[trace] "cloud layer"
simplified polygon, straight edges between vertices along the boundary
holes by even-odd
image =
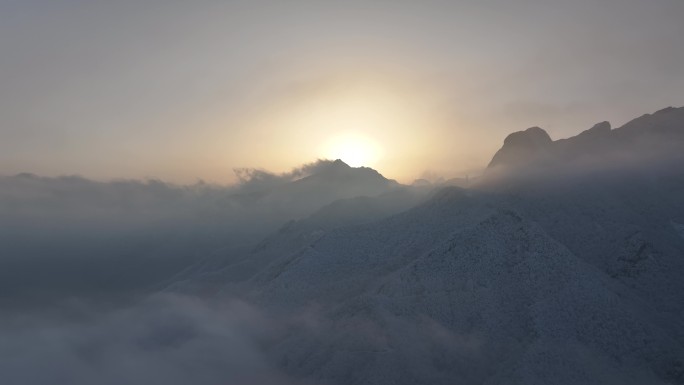
[[[0,348],[0,370],[6,383],[32,385],[52,383],[87,384],[217,384],[291,384],[295,383],[272,366],[259,344],[284,327],[247,304],[238,301],[224,302],[219,306],[186,297],[157,295],[128,308],[102,312],[79,303],[63,304],[58,314],[26,314],[5,316],[0,322],[0,338],[3,342]]]

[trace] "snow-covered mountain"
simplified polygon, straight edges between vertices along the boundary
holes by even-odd
[[[251,247],[231,252],[218,250],[169,281],[167,290],[186,292],[214,292],[227,285],[231,286],[248,280],[284,255],[296,252],[334,229],[372,223],[411,208],[426,200],[434,190],[432,186],[404,186],[395,188],[391,191],[374,197],[364,196],[338,200],[323,207],[308,217],[298,220],[291,220],[278,230]]]
[[[614,131],[605,121],[571,139],[552,141],[542,129],[535,128],[509,136],[489,166],[498,172],[488,174],[473,189],[447,188],[413,209],[371,222],[307,227],[305,222],[283,229],[248,254],[242,262],[252,269],[240,270],[234,265],[224,266],[219,279],[211,282],[215,293],[239,295],[276,312],[308,314],[310,322],[267,345],[269,353],[286,373],[310,380],[336,384],[416,384],[420,383],[507,384],[684,384],[684,266],[684,161],[684,109],[667,109],[637,119]]]
[[[479,197],[457,190],[445,190],[431,201],[408,212],[374,224],[333,231],[274,263],[254,278],[253,298],[267,308],[300,309],[317,306],[325,329],[313,337],[307,329],[278,343],[275,355],[284,357],[292,374],[337,383],[452,383],[456,378],[462,383],[519,384],[542,383],[664,383],[677,380],[683,354],[682,315],[682,242],[672,231],[659,239],[637,232],[628,240],[612,239],[612,233],[592,243],[607,266],[598,266],[571,242],[575,235],[559,236],[514,203],[495,196]],[[580,217],[566,226],[601,226]],[[609,248],[600,243],[615,244],[619,254],[601,253]]]
[[[363,196],[371,197],[386,193],[402,187],[398,182],[386,178],[374,169],[363,167],[354,168],[339,159],[333,161],[319,161],[310,173],[300,178],[293,178],[282,183],[273,183],[253,188],[242,188],[230,196],[231,199],[239,199],[246,207],[257,210],[267,210],[284,222],[289,220],[307,217],[322,207],[338,200],[347,199]]]
[[[0,372],[19,383],[93,383],[104,377],[122,383],[411,384],[684,384],[684,127],[684,109],[667,108],[614,129],[605,121],[572,138],[553,141],[540,127],[510,134],[482,177],[402,186],[367,168],[352,168],[340,161],[322,161],[279,175],[253,170],[244,172],[239,186],[174,186],[155,181],[99,183],[78,178],[42,178],[28,175],[0,178],[0,264],[0,307],[0,341]],[[97,308],[82,300],[96,290],[119,294],[133,292],[122,305],[111,296],[96,297]],[[33,308],[19,310],[6,306],[6,301]]]

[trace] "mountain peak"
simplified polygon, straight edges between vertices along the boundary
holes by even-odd
[[[349,165],[340,159],[335,159],[331,164],[338,167],[351,168]]]
[[[611,126],[610,122],[606,121],[604,121],[594,125],[593,127],[586,131],[584,132],[606,132],[611,130]]]
[[[654,114],[664,114],[676,111],[679,109],[671,106],[668,107],[664,108],[655,112]]]
[[[488,167],[491,168],[500,165],[505,165],[518,164],[527,160],[533,155],[544,149],[553,142],[547,132],[541,128],[535,126],[522,131],[515,132],[509,135],[505,138],[503,147],[495,154]]]
[[[545,145],[553,141],[552,140],[546,131],[539,127],[535,126],[522,131],[512,133],[507,136],[504,141],[504,145],[515,146],[519,145],[536,147]]]
[[[598,123],[593,126],[589,129],[586,130],[577,135],[576,138],[583,138],[585,137],[589,138],[593,138],[598,136],[602,136],[610,133],[612,130],[611,124],[607,121],[602,122]]]
[[[573,137],[553,141],[543,129],[534,127],[508,135],[502,147],[493,157],[488,167],[501,166],[516,166],[527,165],[535,161],[539,165],[547,166],[551,163],[565,167],[570,163],[590,164],[593,169],[619,164],[626,164],[625,154],[632,154],[628,159],[635,163],[638,158],[642,164],[646,161],[669,161],[675,158],[681,158],[681,147],[684,142],[684,132],[682,122],[684,122],[684,108],[667,107],[652,114],[643,115],[614,130],[608,121],[601,122]]]
[[[351,173],[355,169],[340,159],[333,160],[321,161],[321,167],[312,175],[328,175],[332,176]]]
[[[368,167],[352,167],[340,159],[333,160],[328,160],[320,161],[319,165],[315,171],[308,176],[301,179],[298,181],[316,181],[335,184],[342,183],[346,184],[353,183],[358,183],[362,184],[371,183],[378,183],[383,185],[390,182],[397,183],[386,178],[375,169]]]

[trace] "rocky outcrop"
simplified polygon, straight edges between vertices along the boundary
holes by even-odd
[[[531,127],[524,131],[515,132],[509,135],[504,141],[504,145],[494,156],[488,167],[519,165],[530,161],[540,153],[543,153],[553,142],[547,132],[538,127]]]

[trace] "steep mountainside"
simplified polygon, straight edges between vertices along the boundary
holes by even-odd
[[[224,250],[219,250],[168,282],[167,290],[186,292],[213,292],[227,285],[232,286],[248,280],[284,255],[297,252],[324,235],[328,232],[338,228],[373,223],[379,220],[404,211],[423,202],[432,194],[433,190],[431,186],[418,187],[414,186],[405,186],[375,197],[360,196],[355,198],[339,200],[323,207],[309,217],[299,220],[292,220],[254,246],[237,251],[228,252]]]

